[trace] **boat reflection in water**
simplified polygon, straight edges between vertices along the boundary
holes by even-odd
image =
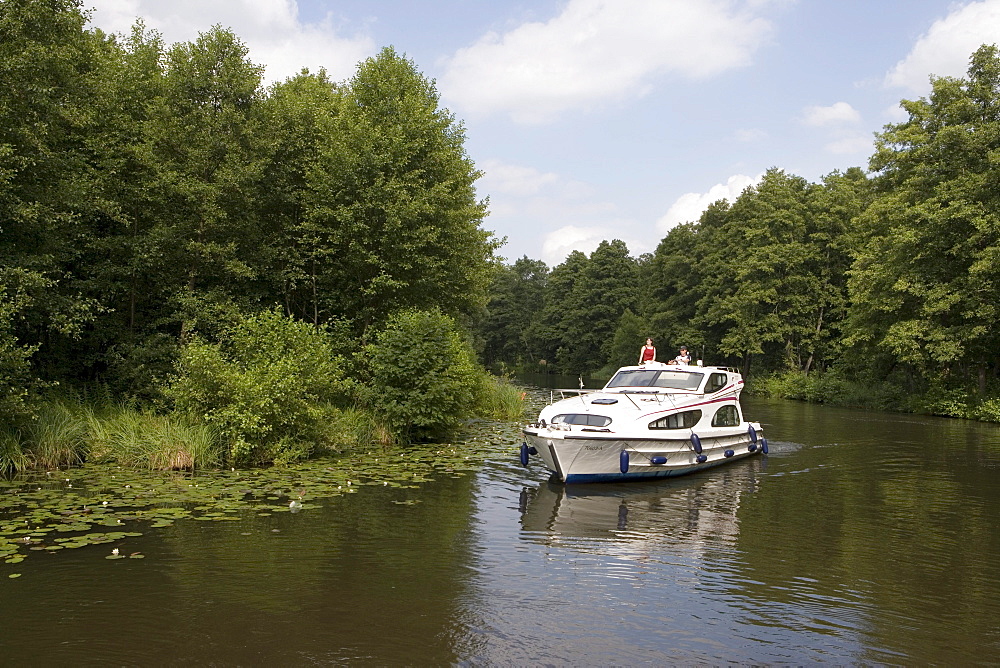
[[[645,548],[661,539],[671,549],[702,551],[710,544],[714,546],[733,545],[739,533],[739,509],[757,489],[757,474],[762,460],[754,460],[725,470],[718,469],[692,476],[636,485],[627,483],[610,483],[567,485],[550,480],[534,488],[523,488],[520,497],[522,538],[534,542],[564,545],[577,541],[580,546],[594,546],[594,541],[617,543],[642,542]]]

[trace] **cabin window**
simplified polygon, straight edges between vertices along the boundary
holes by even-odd
[[[608,384],[606,388],[629,387],[652,387],[670,389],[697,390],[704,376],[702,372],[691,372],[668,369],[664,370],[626,370],[618,372]]]
[[[705,393],[710,393],[715,392],[725,387],[728,381],[728,376],[723,373],[713,373],[706,384]]]
[[[688,429],[696,425],[701,418],[702,414],[702,410],[692,410],[666,416],[653,422],[648,425],[648,429]]]
[[[552,425],[561,423],[588,426],[602,427],[606,426],[612,422],[611,418],[606,416],[587,414],[562,414],[554,416],[551,420]]]
[[[719,408],[712,420],[712,426],[717,427],[729,427],[738,426],[740,422],[740,418],[738,408],[733,404],[728,404]]]
[[[674,389],[692,390],[697,390],[704,376],[702,373],[667,370],[660,372],[654,383],[655,387]]]
[[[658,372],[650,370],[629,370],[618,372],[612,380],[608,383],[607,387],[649,387],[655,380]]]

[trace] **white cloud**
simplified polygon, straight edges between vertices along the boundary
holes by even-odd
[[[558,184],[560,179],[554,172],[543,173],[534,168],[517,165],[505,164],[497,160],[485,160],[478,165],[484,174],[478,185],[478,189],[485,192],[524,197],[535,195],[541,192],[544,188]]]
[[[324,67],[335,81],[352,76],[358,62],[375,53],[376,47],[370,36],[362,33],[344,36],[331,13],[321,23],[303,24],[298,17],[298,3],[294,0],[170,0],[90,0],[86,3],[94,9],[91,23],[107,32],[128,34],[137,18],[142,18],[147,27],[160,32],[168,44],[195,40],[199,34],[218,24],[233,31],[249,49],[249,60],[266,66],[265,79],[269,82],[282,80],[306,67],[315,72]]]
[[[667,72],[697,80],[748,64],[752,55],[772,34],[772,24],[755,13],[760,5],[730,0],[705,0],[695,3],[685,0],[568,0],[562,13],[545,23],[535,22],[523,24],[505,34],[488,33],[471,46],[460,50],[446,63],[446,71],[441,80],[441,92],[459,108],[472,113],[506,112],[518,123],[548,122],[567,109],[586,108],[638,97],[646,93],[653,77]]]
[[[554,266],[562,262],[572,251],[577,250],[589,255],[596,249],[601,242],[608,239],[606,228],[596,227],[580,227],[569,225],[560,228],[546,235],[542,247],[542,260],[550,266]]]
[[[957,7],[944,18],[934,22],[930,28],[916,43],[908,55],[902,60],[886,75],[885,82],[888,86],[902,87],[921,94],[929,91],[929,75],[944,76],[964,76],[967,72],[970,56],[982,44],[992,44],[1000,41],[1000,0],[984,0]]]
[[[747,187],[755,186],[762,181],[763,173],[753,177],[740,174],[730,176],[726,183],[713,185],[706,193],[687,193],[680,196],[668,210],[666,214],[660,218],[656,225],[657,231],[664,234],[677,225],[687,222],[697,221],[708,206],[721,199],[725,199],[733,203]]]
[[[808,126],[819,127],[835,125],[859,123],[861,119],[859,112],[846,102],[838,102],[829,106],[810,106],[805,108],[803,115],[803,123]]]

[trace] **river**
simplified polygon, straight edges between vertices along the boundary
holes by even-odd
[[[138,559],[110,559],[109,544],[32,554],[18,564],[0,563],[0,665],[613,665],[718,664],[997,665],[1000,654],[1000,427],[948,419],[875,413],[788,402],[747,399],[744,412],[764,424],[770,453],[665,482],[569,487],[551,483],[540,466],[519,467],[515,426],[496,426],[502,445],[478,473],[439,475],[411,485],[367,485],[353,493],[307,502],[299,512],[233,511],[224,523],[183,519],[116,542]]]

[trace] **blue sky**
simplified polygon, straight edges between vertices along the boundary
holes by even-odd
[[[83,0],[93,11],[91,23],[107,31],[125,33],[139,16],[170,43],[191,40],[216,23],[232,29],[250,49],[250,60],[266,66],[267,81],[279,81],[305,67],[326,69],[337,81],[351,77],[359,61],[390,45],[413,60],[420,71],[436,81],[443,105],[466,124],[467,152],[486,175],[477,183],[481,197],[489,196],[491,213],[483,225],[508,241],[499,253],[511,261],[525,255],[556,265],[573,249],[590,253],[602,239],[623,239],[634,255],[652,251],[672,225],[697,218],[708,202],[734,196],[773,166],[815,182],[832,171],[867,165],[875,131],[904,119],[898,101],[927,95],[930,75],[964,76],[970,55],[981,43],[1000,43],[1000,0],[953,2],[937,0],[408,0]]]

